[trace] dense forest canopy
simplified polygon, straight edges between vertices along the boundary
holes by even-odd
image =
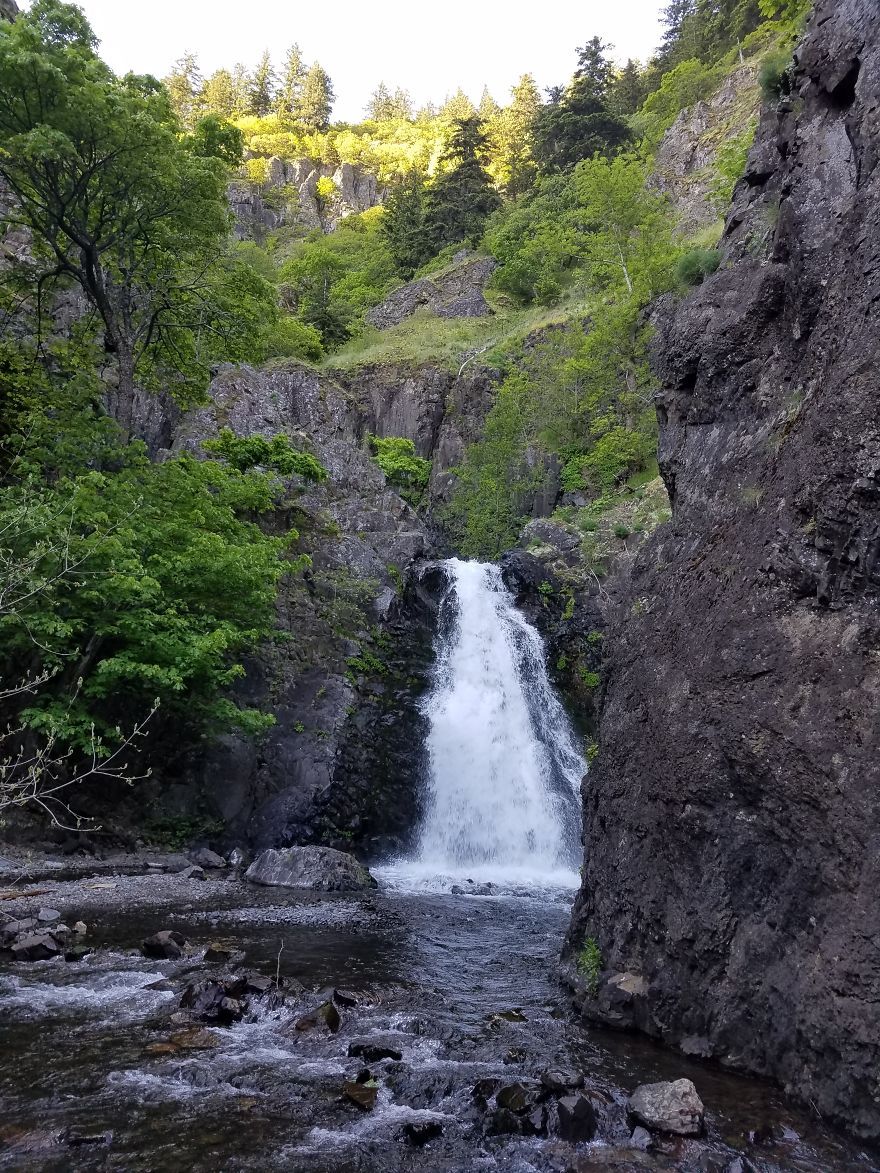
[[[334,81],[295,44],[278,63],[266,52],[253,69],[235,65],[204,78],[188,53],[167,79],[113,74],[98,56],[94,34],[79,9],[60,0],[38,0],[12,23],[0,23],[0,203],[4,230],[0,270],[0,623],[4,652],[3,731],[0,735],[0,807],[37,800],[58,814],[70,782],[98,773],[119,781],[138,771],[138,739],[172,737],[177,753],[226,727],[258,733],[269,718],[230,699],[246,651],[272,635],[276,585],[304,567],[293,530],[281,533],[261,523],[326,474],[314,457],[282,437],[268,437],[259,452],[228,433],[202,460],[176,453],[157,463],[137,433],[138,407],[151,394],[184,408],[202,401],[216,364],[289,356],[312,362],[358,362],[358,347],[375,342],[364,315],[403,280],[450,265],[462,246],[489,252],[499,261],[491,292],[496,312],[478,346],[504,374],[483,438],[468,451],[445,524],[463,552],[494,556],[517,539],[524,491],[541,466],[534,453],[559,458],[565,488],[600,504],[652,465],[654,429],[645,308],[660,294],[701,278],[713,265],[712,241],[683,241],[667,201],[650,184],[653,152],[682,108],[710,94],[738,62],[771,55],[767,86],[779,85],[803,4],[792,0],[676,0],[665,9],[665,38],[652,62],[614,64],[609,47],[589,35],[573,55],[573,76],[542,96],[530,74],[520,78],[503,106],[485,91],[476,105],[462,92],[416,112],[406,92],[379,81],[360,125],[333,124]],[[234,178],[265,189],[270,156],[336,166],[349,161],[378,177],[384,205],[344,219],[332,232],[285,226],[262,242],[234,242],[226,188]],[[439,327],[419,317],[386,337],[416,357],[432,357]],[[719,190],[729,195],[749,143],[728,152]],[[557,327],[521,342],[543,314]],[[325,174],[318,196],[332,201],[335,181]]]

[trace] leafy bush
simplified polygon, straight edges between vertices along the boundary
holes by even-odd
[[[284,476],[298,475],[309,481],[323,481],[327,479],[327,471],[313,455],[295,449],[287,436],[279,433],[269,438],[262,435],[239,437],[229,428],[221,428],[217,439],[204,441],[203,448],[209,453],[218,455],[239,472],[246,472],[255,467],[259,467],[277,472]]]
[[[664,75],[658,89],[650,95],[633,119],[633,129],[643,140],[645,148],[650,152],[655,151],[667,130],[671,127],[680,112],[697,102],[710,96],[717,88],[724,76],[724,70],[721,64],[707,64],[699,60],[691,59],[682,62]]]
[[[769,102],[777,101],[781,97],[789,92],[791,83],[790,72],[792,57],[790,50],[779,50],[767,55],[761,62],[758,78],[763,96]]]
[[[680,282],[687,286],[698,286],[710,275],[718,270],[721,259],[720,253],[716,250],[702,249],[697,248],[689,251],[681,257],[676,268],[676,274]]]
[[[599,977],[602,969],[602,956],[597,940],[591,936],[585,940],[582,948],[577,957],[577,970],[585,978],[589,992],[593,997],[597,993]]]
[[[369,441],[373,456],[389,483],[399,490],[401,496],[411,504],[416,505],[420,503],[430,478],[431,462],[416,455],[414,444],[411,440],[401,437],[388,437],[382,438],[371,435]]]

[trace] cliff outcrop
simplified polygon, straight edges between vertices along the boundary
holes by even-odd
[[[584,786],[586,861],[569,942],[570,980],[588,1017],[647,1032],[690,1053],[773,1078],[820,1113],[871,1139],[880,1136],[880,625],[880,434],[876,372],[880,339],[880,32],[874,0],[819,0],[796,59],[786,97],[765,114],[725,228],[722,269],[687,300],[660,307],[655,364],[662,386],[659,404],[661,469],[673,502],[673,519],[639,550],[628,577],[617,580],[614,616],[606,640],[599,756]],[[590,938],[599,943],[603,970],[596,985],[578,976],[574,956]]]

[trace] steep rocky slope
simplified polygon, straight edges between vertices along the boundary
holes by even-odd
[[[230,368],[213,380],[207,405],[174,423],[172,451],[200,454],[202,442],[228,426],[239,436],[285,434],[322,461],[330,476],[325,483],[297,488],[268,524],[279,533],[295,526],[300,536],[293,551],[310,555],[311,567],[292,574],[282,587],[278,603],[278,639],[253,656],[237,691],[241,698],[274,714],[277,724],[259,741],[232,734],[207,747],[167,747],[154,783],[141,786],[131,800],[139,805],[135,823],[154,800],[167,818],[223,822],[223,843],[247,841],[255,847],[310,842],[357,848],[369,855],[400,844],[417,822],[419,754],[412,749],[422,742],[418,701],[431,659],[432,609],[410,572],[419,559],[434,552],[434,542],[425,524],[389,485],[364,446],[364,418],[356,403],[333,381],[292,360],[260,370]]]
[[[673,501],[674,519],[643,547],[620,593],[609,638],[600,755],[585,785],[586,866],[569,942],[570,974],[587,1015],[645,1031],[691,1053],[773,1077],[822,1115],[844,1122],[863,1137],[880,1136],[880,721],[880,435],[876,373],[880,340],[880,33],[874,0],[820,0],[796,59],[791,95],[765,114],[722,240],[726,264],[696,294],[660,313],[656,366],[661,379],[661,468]],[[598,941],[604,969],[596,986],[576,974],[574,956],[591,937]]]

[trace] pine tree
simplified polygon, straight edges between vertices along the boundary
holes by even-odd
[[[427,193],[425,217],[425,237],[433,252],[438,252],[448,244],[469,241],[475,244],[481,235],[486,219],[501,203],[486,170],[486,138],[479,118],[472,117],[454,121],[451,138],[440,161],[441,169]]]
[[[633,114],[641,107],[648,93],[647,79],[636,60],[629,59],[621,72],[614,78],[609,91],[608,100],[609,109],[616,115],[625,118]]]
[[[265,117],[272,111],[275,101],[275,92],[277,79],[273,69],[270,55],[267,49],[263,54],[257,67],[250,81],[249,100],[249,108],[248,112],[259,117]]]
[[[661,20],[665,30],[657,56],[663,70],[671,68],[679,62],[696,56],[696,44],[693,38],[693,30],[690,26],[691,21],[697,10],[697,0],[671,0],[662,11]]]
[[[578,51],[578,65],[573,79],[561,98],[543,108],[536,124],[536,151],[542,167],[548,171],[569,169],[582,159],[591,157],[595,153],[612,154],[626,144],[630,137],[629,124],[610,109],[609,102],[613,68],[606,54],[608,48],[597,36]]]
[[[532,76],[526,73],[511,91],[512,102],[501,111],[493,136],[496,161],[494,171],[506,195],[511,198],[521,194],[533,185],[536,175],[536,165],[534,159],[534,133],[536,121],[542,105],[539,90]]]
[[[309,70],[304,80],[302,94],[295,112],[296,119],[307,129],[313,132],[324,133],[329,127],[333,103],[335,96],[330,78],[321,65],[316,62]]]
[[[203,83],[196,56],[189,52],[176,62],[173,71],[163,80],[172,104],[185,129],[192,130],[199,115],[199,106]]]
[[[220,69],[210,76],[204,84],[201,97],[201,106],[205,114],[212,114],[223,119],[230,119],[237,113],[237,98],[235,82],[231,73],[225,69]]]
[[[388,87],[381,80],[367,102],[366,113],[367,118],[376,121],[386,121],[392,118],[393,99]]]
[[[452,96],[447,98],[439,112],[441,118],[451,123],[473,118],[477,115],[473,103],[460,87]]]
[[[423,175],[417,171],[411,171],[392,186],[385,203],[381,226],[381,233],[387,243],[398,271],[404,279],[409,280],[418,268],[427,260],[430,253],[425,234],[425,183]]]
[[[477,108],[478,117],[486,124],[490,123],[498,117],[501,112],[501,108],[489,91],[488,87],[484,85],[480,102]]]
[[[285,58],[281,82],[277,96],[277,108],[280,115],[289,117],[293,116],[301,99],[304,83],[307,72],[299,45],[295,43],[289,49]]]
[[[249,71],[242,63],[236,63],[232,74],[234,95],[234,107],[236,115],[243,115],[248,113],[250,100],[251,78]]]

